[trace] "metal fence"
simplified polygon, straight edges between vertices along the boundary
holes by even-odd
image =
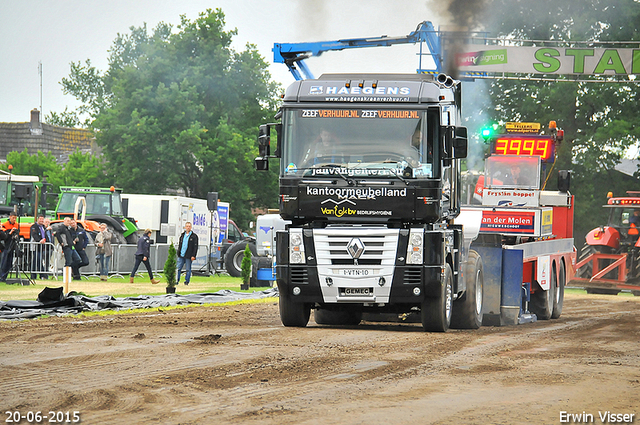
[[[62,278],[63,268],[65,261],[60,244],[30,242],[22,241],[19,245],[19,249],[13,249],[13,264],[11,274],[22,274],[32,278]],[[109,275],[113,277],[123,277],[131,274],[134,264],[137,245],[121,244],[112,245],[113,252],[109,264]],[[154,274],[162,274],[166,260],[168,256],[169,244],[153,244],[150,248],[150,263]],[[82,276],[98,276],[100,271],[96,256],[96,246],[92,244],[85,249],[89,261],[89,265],[79,268]],[[199,245],[198,256],[192,265],[192,271],[206,273],[210,272],[207,259],[210,258],[208,245]],[[146,268],[142,264],[137,273],[147,274]],[[5,252],[0,255],[7,255]]]

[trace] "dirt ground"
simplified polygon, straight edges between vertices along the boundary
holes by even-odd
[[[71,317],[0,323],[0,406],[5,424],[15,417],[7,412],[43,412],[43,423],[59,422],[60,414],[77,412],[83,424],[204,424],[208,423],[331,424],[552,424],[585,422],[561,414],[593,414],[592,423],[604,423],[598,413],[633,414],[633,423],[640,423],[640,297],[604,296],[567,294],[561,319],[510,327],[484,327],[476,331],[451,331],[445,334],[422,332],[420,324],[364,322],[356,327],[319,327],[312,320],[307,328],[284,328],[279,320],[277,303],[195,308],[140,314],[85,318]]]

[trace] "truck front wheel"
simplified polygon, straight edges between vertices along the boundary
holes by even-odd
[[[279,311],[282,324],[286,327],[305,327],[308,323],[310,316],[310,305],[308,304],[294,302],[290,293],[279,286]]]
[[[483,286],[483,266],[482,261],[479,255],[476,251],[471,250],[469,253],[469,258],[464,270],[464,276],[466,280],[466,290],[464,294],[453,303],[453,309],[451,321],[451,327],[459,329],[478,329],[482,324]]]
[[[451,266],[447,263],[442,281],[439,296],[431,298],[426,296],[421,305],[421,320],[424,331],[447,332],[451,323],[453,291],[453,279]]]

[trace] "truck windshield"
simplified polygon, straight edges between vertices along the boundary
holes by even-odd
[[[86,214],[93,215],[107,215],[122,216],[122,211],[120,193],[63,193],[58,208],[58,213],[73,213],[77,198],[81,196],[85,197],[87,208]],[[80,204],[79,215],[82,211],[82,204]],[[110,204],[110,197],[112,201]]]
[[[399,109],[377,110],[357,109],[294,109],[285,112],[283,118],[284,146],[281,172],[283,175],[320,176],[329,174],[328,170],[340,168],[342,173],[352,176],[371,177],[386,176],[391,173],[400,174],[409,166],[413,177],[420,178],[430,178],[434,176],[433,137],[427,137],[431,132],[427,131],[427,111]]]
[[[640,228],[640,208],[636,207],[631,207],[625,208],[621,207],[617,207],[612,210],[610,217],[610,221],[609,225],[616,227],[630,227],[632,224],[634,228],[635,227]]]
[[[485,162],[485,174],[484,181],[485,187],[492,188],[503,189],[507,188],[512,189],[530,189],[535,190],[540,188],[540,157],[536,156],[495,155],[488,158]]]

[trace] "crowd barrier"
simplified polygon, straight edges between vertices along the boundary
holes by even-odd
[[[56,279],[62,278],[63,268],[65,262],[60,244],[30,242],[22,240],[19,245],[19,250],[13,249],[13,265],[11,273],[13,276],[17,271],[32,279],[50,278]],[[109,261],[109,277],[125,277],[131,274],[135,260],[136,245],[122,244],[112,244],[113,254]],[[169,244],[152,244],[150,248],[150,264],[154,274],[162,274],[166,260],[168,256]],[[96,246],[90,243],[85,250],[89,261],[88,265],[80,268],[81,276],[99,276],[99,265],[96,258]],[[192,264],[192,272],[209,272],[207,258],[209,258],[209,247],[205,245],[199,245],[197,258]],[[137,275],[146,275],[147,269],[142,263],[138,268]],[[18,251],[22,251],[22,255],[16,255]]]

